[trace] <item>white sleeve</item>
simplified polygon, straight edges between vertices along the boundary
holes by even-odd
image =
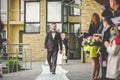
[[[113,44],[112,45],[107,47],[107,52],[111,55],[113,55],[117,46],[116,45],[114,41],[113,40]]]

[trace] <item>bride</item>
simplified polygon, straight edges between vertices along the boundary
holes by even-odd
[[[67,57],[65,53],[65,48],[64,44],[62,44],[62,48],[63,48],[62,54],[61,55],[58,51],[57,62],[57,64],[64,64],[66,59],[67,59]]]

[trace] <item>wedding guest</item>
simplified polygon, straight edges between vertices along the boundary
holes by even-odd
[[[114,17],[116,17],[120,16],[120,0],[110,0],[110,6],[114,11]]]
[[[101,52],[100,56],[101,54],[101,67],[102,73],[101,80],[107,80],[106,76],[107,62],[108,53],[107,52],[104,44],[107,40],[109,43],[110,35],[110,30],[112,26],[111,27],[112,22],[111,22],[110,18],[104,18],[103,22],[104,28],[102,32],[102,45],[100,49],[100,54]]]
[[[98,26],[100,22],[100,19],[98,14],[97,13],[93,13],[93,15],[92,15],[90,24],[88,32],[88,37],[94,36],[92,35],[96,33],[97,33]],[[99,72],[98,69],[99,71],[98,67],[99,69],[99,64],[97,54],[96,56],[96,51],[94,51],[90,54],[91,58],[92,68],[92,73],[91,80],[93,80],[99,76]]]
[[[102,12],[101,13],[105,12],[109,13],[109,15],[107,14],[108,15],[104,15],[110,17],[108,16],[112,14],[112,13],[109,6],[105,4],[103,5],[102,6]],[[97,32],[97,34],[101,34],[104,27],[103,24],[103,17],[101,15],[102,18],[99,25]]]
[[[108,56],[107,68],[106,77],[110,79],[108,80],[120,80],[120,45],[116,45],[115,42],[115,37],[116,33],[115,35],[115,29],[113,32],[113,29],[111,33],[112,37],[110,41],[110,44],[109,42],[105,42],[105,47],[107,48]]]
[[[65,47],[65,53],[66,59],[65,60],[67,64],[68,61],[68,38],[66,37],[66,33],[62,33],[62,42]]]

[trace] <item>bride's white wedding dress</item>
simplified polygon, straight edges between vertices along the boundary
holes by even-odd
[[[62,64],[62,57],[63,55],[58,52],[57,60],[57,64]],[[46,58],[45,64],[49,64],[48,63]]]
[[[61,55],[59,51],[58,53],[57,60],[57,64],[62,64],[62,58],[63,60],[62,55],[62,53]]]
[[[42,66],[43,70],[43,72],[34,80],[69,80],[66,75],[66,74],[69,72],[61,67],[62,66],[57,65],[56,70],[56,74],[55,75],[51,74],[49,70],[49,66]]]

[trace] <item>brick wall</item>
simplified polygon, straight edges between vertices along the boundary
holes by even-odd
[[[81,13],[81,21],[82,25],[81,23],[82,29],[83,30],[88,30],[89,24],[90,24],[91,16],[94,12],[99,14],[100,16],[101,9],[101,5],[99,4],[94,0],[82,0]]]
[[[44,47],[44,43],[46,32],[46,0],[40,0],[41,6],[40,10],[41,12],[40,16],[41,14],[41,18],[40,22],[41,20],[40,25],[40,33],[36,34],[24,34],[23,37],[23,43],[27,43],[31,45],[30,46],[32,50],[32,60],[36,60],[34,61],[41,60],[45,60],[46,58],[46,53]]]

